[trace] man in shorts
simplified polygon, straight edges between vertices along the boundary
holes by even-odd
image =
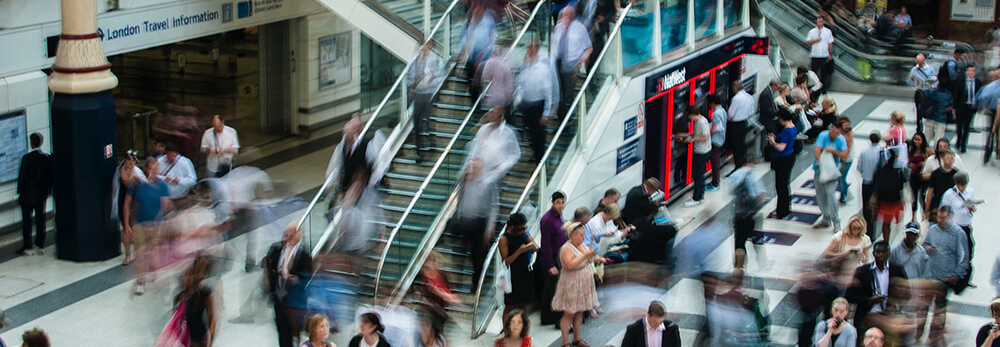
[[[164,180],[158,177],[158,162],[155,157],[149,156],[146,161],[145,167],[146,181],[129,189],[125,201],[124,220],[129,221],[134,212],[134,225],[125,224],[125,233],[131,235],[133,243],[136,248],[135,270],[136,276],[135,295],[144,295],[144,282],[149,265],[145,258],[150,244],[157,235],[164,216],[171,208],[171,203],[168,185]]]

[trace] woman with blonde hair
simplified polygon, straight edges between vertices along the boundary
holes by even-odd
[[[336,347],[336,344],[327,340],[330,332],[330,323],[328,318],[322,314],[313,314],[307,318],[305,322],[307,330],[306,331],[309,337],[307,341],[303,342],[300,347]]]
[[[871,254],[870,250],[872,243],[866,232],[867,228],[866,222],[862,215],[856,214],[850,218],[845,229],[837,232],[824,252],[825,258],[837,258],[846,259],[844,266],[850,268],[856,267],[871,261]]]
[[[591,263],[604,263],[603,259],[596,256],[596,251],[584,244],[584,225],[576,222],[567,222],[563,227],[567,234],[569,240],[560,248],[559,259],[563,267],[557,283],[556,290],[551,305],[553,311],[563,311],[563,316],[559,325],[561,330],[563,347],[569,346],[588,347],[591,346],[582,340],[582,321],[584,312],[593,309],[599,305]],[[569,338],[569,329],[572,324],[575,339],[571,344]]]
[[[806,134],[809,138],[810,141],[815,141],[816,137],[823,131],[828,129],[837,119],[839,115],[839,111],[835,100],[830,96],[826,96],[820,101],[821,110],[816,114],[818,115],[809,118],[810,122],[812,122],[812,128],[807,131]]]
[[[890,114],[890,125],[888,130],[882,137],[886,143],[887,147],[890,148],[897,146],[906,144],[907,138],[904,126],[906,118],[904,114],[900,111],[896,110]],[[899,155],[903,155],[905,153],[899,153]]]

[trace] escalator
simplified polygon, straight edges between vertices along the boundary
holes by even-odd
[[[912,97],[914,90],[906,84],[910,69],[913,65],[913,56],[899,56],[870,53],[866,51],[876,49],[852,35],[835,33],[834,50],[833,50],[835,70],[831,90],[902,97]],[[760,36],[768,36],[783,49],[782,53],[793,62],[791,66],[809,64],[809,46],[804,42],[809,30],[814,27],[813,16],[807,16],[802,13],[813,10],[800,0],[751,0],[751,21]],[[959,42],[938,42],[941,44],[928,53],[927,63],[940,67],[956,48],[971,49],[969,45]],[[927,53],[929,48],[924,47],[923,52]],[[780,18],[780,20],[768,20],[771,18]]]
[[[499,307],[493,284],[495,280],[494,259],[499,255],[496,251],[496,239],[492,240],[486,263],[479,279],[473,278],[472,260],[466,250],[466,239],[449,228],[448,223],[459,203],[456,181],[441,181],[441,183],[452,184],[451,190],[444,194],[437,191],[419,200],[438,200],[442,208],[419,244],[395,241],[387,249],[382,271],[378,278],[380,289],[392,286],[393,290],[379,290],[379,297],[385,297],[385,304],[415,305],[420,302],[418,272],[432,249],[442,256],[440,267],[451,283],[451,290],[459,296],[466,305],[458,307],[451,306],[446,308],[458,327],[471,326],[473,339],[482,334],[491,317]],[[547,200],[546,184],[559,174],[558,168],[580,144],[576,142],[579,123],[586,121],[586,110],[601,103],[601,88],[618,81],[606,77],[605,71],[620,69],[620,60],[601,65],[607,46],[620,45],[620,40],[609,40],[606,47],[594,53],[599,55],[594,68],[586,75],[577,76],[574,103],[565,117],[548,125],[546,138],[547,144],[542,164],[535,164],[525,129],[515,120],[514,125],[521,147],[521,158],[501,181],[496,232],[497,237],[502,233],[506,219],[513,211],[525,212],[531,225],[543,212],[531,205],[541,206],[540,200]],[[471,124],[466,124],[454,146],[443,158],[451,170],[460,170],[468,151],[453,148],[464,148],[464,142],[472,139]],[[617,20],[611,37],[617,36],[627,8]],[[403,276],[395,277],[387,270],[396,267]],[[515,45],[514,51],[521,52],[524,45]],[[415,219],[423,221],[430,219],[429,214]],[[472,286],[478,281],[482,285]],[[398,252],[405,256],[397,257]]]

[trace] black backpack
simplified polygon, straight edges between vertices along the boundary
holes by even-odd
[[[937,107],[933,99],[933,95],[938,91],[932,91],[929,89],[926,91],[921,91],[919,90],[916,92],[915,99],[923,100],[919,103],[917,110],[917,118],[929,118],[934,116],[937,111]]]
[[[938,72],[937,76],[939,83],[944,83],[945,86],[950,86],[954,80],[958,76],[951,76],[950,71],[948,67],[950,65],[955,66],[955,71],[959,71],[957,62],[949,59],[945,63],[940,66]]]
[[[879,170],[879,174],[875,183],[876,183],[877,192],[879,201],[893,202],[900,201],[902,197],[901,193],[903,188],[905,179],[903,177],[902,170],[893,167],[894,164],[890,161],[884,165]]]

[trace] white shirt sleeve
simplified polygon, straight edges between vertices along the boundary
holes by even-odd
[[[382,178],[387,168],[387,160],[383,160],[380,155],[383,148],[386,144],[386,138],[383,136],[374,136],[369,143],[366,150],[366,160],[372,168],[372,173],[368,185],[370,187],[378,183]]]
[[[484,173],[486,182],[497,182],[520,160],[521,154],[521,150],[514,132],[510,127],[503,123],[499,129],[494,130],[494,132],[501,132],[496,134],[491,134],[491,136],[502,136],[502,144],[500,148],[496,148],[497,152],[496,154],[501,156],[502,159],[495,169],[490,172]]]

